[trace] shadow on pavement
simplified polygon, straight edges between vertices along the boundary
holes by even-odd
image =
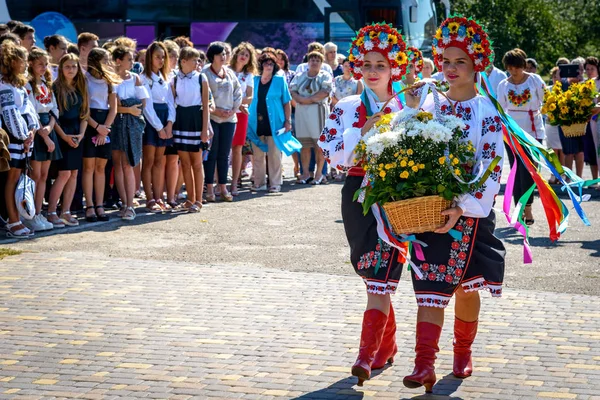
[[[366,395],[361,391],[355,389],[357,381],[355,377],[350,376],[336,382],[325,388],[293,398],[296,400],[321,399],[361,399]],[[451,396],[461,385],[463,380],[455,377],[451,374],[448,375],[439,380],[433,388],[434,393],[430,394],[418,394],[407,397],[405,393],[399,393],[398,400],[463,400],[463,397],[455,397]],[[371,379],[377,376],[391,366],[387,366],[383,369],[372,372]],[[366,391],[377,390],[376,386],[369,388],[368,380],[363,388]],[[415,390],[420,391],[424,390],[422,387]]]

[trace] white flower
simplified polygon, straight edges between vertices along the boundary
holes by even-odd
[[[366,41],[365,40],[364,45],[365,50],[369,50],[368,51],[372,50],[374,46],[372,41]]]
[[[395,67],[394,69],[393,67],[391,71],[392,75],[400,75],[401,71],[400,68]]]
[[[386,42],[380,42],[378,45],[378,46],[380,49],[384,49],[384,50],[388,47],[388,43]]]

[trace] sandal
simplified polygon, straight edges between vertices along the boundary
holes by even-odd
[[[277,186],[272,186],[274,187],[269,188],[268,192],[271,193],[279,193],[281,190],[281,188]]]
[[[191,201],[187,200],[187,201],[181,204],[179,204],[171,210],[175,213],[182,212],[189,212],[193,204]]]
[[[196,201],[197,202],[193,203],[191,207],[189,208],[189,212],[192,213],[196,213],[200,212],[201,208],[202,208],[202,204],[200,202]]]
[[[170,207],[172,211],[179,206],[179,203],[175,201],[167,201],[166,205],[167,204]]]
[[[99,205],[94,207],[96,212],[98,221],[100,221],[104,222],[109,221],[109,217],[105,212],[104,207],[103,205]],[[98,213],[98,209],[102,209],[103,212],[101,213],[102,214]]]
[[[79,221],[73,216],[72,215],[70,211],[66,211],[61,213],[61,221],[67,226],[79,226]]]
[[[205,200],[208,202],[214,202],[216,201],[216,197],[215,194],[206,194],[205,196]]]
[[[52,224],[54,228],[64,228],[65,226],[64,222],[59,218],[56,212],[49,212],[47,215],[47,220]]]
[[[168,205],[164,203],[162,199],[160,199],[156,201],[156,204],[160,207],[163,212],[172,210],[170,209],[172,208]]]
[[[124,214],[123,213],[122,219],[128,221],[132,221],[135,219],[136,215],[135,210],[132,208],[134,207],[127,207]]]
[[[220,200],[226,202],[231,202],[233,201],[233,197],[230,193],[226,192],[227,193],[221,193],[220,196]]]
[[[149,211],[147,212],[156,213],[160,213],[162,212],[162,208],[157,204],[156,200],[152,199],[153,200],[149,200],[146,204],[146,209]]]
[[[316,179],[311,182],[312,185],[318,185],[325,184],[328,182],[323,174],[319,179]]]
[[[526,225],[529,226],[533,225],[535,223],[535,219],[533,218],[529,219],[525,217],[525,211],[523,214],[523,219]],[[527,208],[531,209],[531,205],[526,205],[525,208]]]
[[[33,232],[23,225],[21,221],[16,222],[11,224],[6,224],[5,229],[6,227],[6,236],[10,238],[21,239],[26,239],[31,237],[35,234]]]
[[[88,215],[87,212],[90,209],[96,210],[94,206],[87,206],[85,209],[86,213],[85,216],[85,220],[88,222],[93,223],[98,221],[98,218],[95,212],[95,210],[93,215]]]

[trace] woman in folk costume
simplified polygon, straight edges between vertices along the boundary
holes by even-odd
[[[474,190],[455,199],[453,206],[442,213],[448,217],[447,224],[434,231],[415,235],[417,239],[427,244],[426,248],[414,245],[410,256],[414,264],[412,271],[412,279],[418,306],[416,330],[416,352],[415,367],[412,374],[404,378],[404,385],[410,388],[425,386],[427,392],[431,392],[436,380],[434,364],[444,320],[444,309],[455,294],[454,349],[453,373],[456,377],[465,378],[472,374],[471,347],[476,335],[480,308],[479,290],[488,289],[495,298],[501,296],[504,267],[505,250],[501,241],[494,236],[495,216],[493,209],[495,198],[499,191],[503,151],[503,133],[501,119],[489,98],[478,95],[475,85],[477,74],[482,73],[489,64],[490,44],[487,34],[483,28],[473,20],[461,17],[451,17],[443,22],[433,41],[433,56],[438,68],[442,70],[450,88],[446,93],[449,99],[442,100],[440,109],[442,113],[451,114],[454,107],[455,115],[463,120],[466,126],[463,132],[462,141],[470,141],[475,148],[474,171],[491,171],[483,183]],[[418,108],[419,99],[415,97],[419,89],[406,92],[406,107]],[[434,112],[433,96],[429,95],[423,104],[423,110]]]
[[[393,98],[392,83],[400,81],[405,73],[408,63],[408,58],[405,53],[406,45],[400,33],[386,24],[373,24],[361,29],[352,43],[349,56],[352,70],[356,79],[363,79],[366,90],[360,95],[347,96],[336,104],[319,139],[319,145],[329,163],[334,166],[348,169],[348,176],[342,190],[342,213],[345,230],[351,252],[351,261],[356,273],[363,278],[367,291],[367,305],[363,320],[359,354],[356,362],[352,368],[352,374],[358,377],[358,385],[370,378],[371,370],[383,367],[388,361],[392,362],[397,350],[395,339],[396,325],[390,295],[396,291],[407,249],[393,247],[378,236],[376,219],[371,212],[364,216],[361,204],[353,200],[354,194],[361,186],[365,173],[361,165],[356,165],[354,149],[360,140],[384,114],[398,111],[403,107],[397,98]],[[388,105],[381,109],[390,100]]]

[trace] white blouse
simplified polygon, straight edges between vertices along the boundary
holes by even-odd
[[[461,137],[462,142],[471,141],[475,149],[475,166],[481,161],[483,170],[487,169],[497,155],[503,159],[504,153],[502,123],[496,109],[488,98],[478,95],[467,101],[454,103],[457,117],[461,118],[466,126]],[[457,205],[462,208],[466,217],[479,218],[486,218],[491,212],[495,199],[501,187],[500,183],[502,170],[503,160],[501,159],[486,181],[470,193],[464,194],[455,199]],[[429,94],[422,108],[427,111],[434,113],[434,106],[433,95]],[[453,113],[447,99],[440,99],[442,113],[449,115]]]
[[[507,78],[499,83],[497,93],[497,100],[508,114],[515,120],[522,129],[529,133],[537,139],[541,140],[545,138],[545,129],[542,115],[540,111],[543,104],[544,93],[546,85],[541,78],[537,74],[532,74],[522,83],[517,85],[512,83],[511,84]]]
[[[18,88],[8,83],[0,82],[0,111],[5,125],[10,135],[16,139],[21,140],[26,140],[29,135],[29,131],[40,129],[38,117],[33,105],[29,99],[25,88]]]
[[[242,93],[242,102],[247,96],[247,88],[249,87],[253,89],[254,87],[254,74],[241,72],[238,73],[232,70],[236,75],[240,84],[241,89]],[[240,112],[239,107],[236,111],[236,112]]]
[[[169,81],[163,77],[152,72],[151,78],[144,74],[142,76],[142,81],[144,86],[149,94],[149,97],[146,101],[146,105],[144,108],[144,116],[146,120],[155,130],[159,131],[164,128],[164,126],[158,117],[154,109],[153,103],[162,104],[167,104],[168,108],[168,121],[175,122],[175,107],[173,95]]]
[[[26,88],[29,99],[35,110],[39,114],[53,112],[55,117],[58,117],[59,113],[58,106],[54,93],[50,93],[49,89],[45,82],[41,81],[43,82],[38,86],[38,90],[42,93],[37,94],[37,95],[33,93],[31,83],[27,83]]]
[[[110,108],[108,101],[109,94],[107,82],[103,79],[98,79],[92,76],[89,72],[85,72],[86,77],[88,85],[88,92],[90,109],[108,110]]]
[[[116,86],[116,92],[119,99],[121,100],[133,98],[136,98],[140,100],[147,99],[149,95],[146,89],[143,85],[135,85],[140,77],[134,73],[130,73],[130,78],[126,80],[123,80],[120,84]]]
[[[318,143],[325,157],[331,165],[339,169],[346,167],[351,167],[356,165],[355,161],[356,155],[354,151],[356,146],[362,137],[361,133],[361,129],[358,125],[359,121],[359,108],[361,104],[360,95],[351,95],[340,100],[335,106],[331,114],[327,119]],[[380,111],[385,102],[380,102],[376,100],[367,93],[371,109],[374,113]],[[401,107],[398,101],[392,99],[384,111],[387,113],[400,111]]]
[[[188,74],[183,74],[181,71],[177,73],[177,78],[172,80],[171,85],[176,91],[175,100],[175,104],[178,106],[186,107],[202,105],[202,99],[200,83],[200,73],[195,70]],[[206,83],[206,77],[202,73],[202,81]]]

